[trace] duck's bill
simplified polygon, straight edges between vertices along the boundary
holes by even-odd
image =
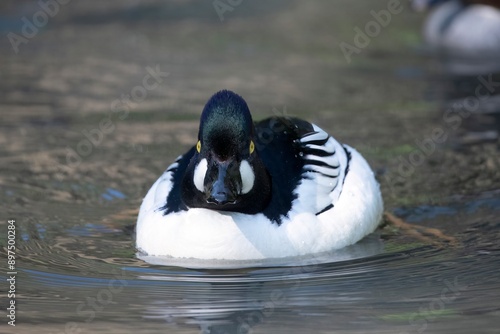
[[[233,167],[230,163],[220,163],[212,168],[217,169],[215,181],[213,183],[209,182],[208,187],[206,187],[207,203],[219,206],[233,205],[238,202],[239,192],[241,180],[238,169]]]

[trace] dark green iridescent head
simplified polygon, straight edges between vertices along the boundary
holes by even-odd
[[[248,157],[250,142],[253,136],[253,123],[248,106],[242,97],[231,91],[226,90],[222,90],[212,96],[205,106],[202,112],[199,131],[199,138],[201,146],[201,150],[207,152],[209,151],[216,155],[220,160],[225,160],[232,156],[238,160]]]
[[[268,203],[270,196],[270,182],[267,170],[258,156],[254,139],[254,127],[248,106],[243,98],[231,91],[223,90],[213,95],[204,107],[201,117],[196,151],[191,160],[186,172],[183,183],[183,201],[189,207],[195,207],[246,213],[255,213],[262,209]]]

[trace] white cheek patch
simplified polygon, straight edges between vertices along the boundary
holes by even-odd
[[[208,164],[207,163],[207,159],[202,159],[195,168],[194,173],[193,181],[195,186],[200,192],[204,192],[204,180],[207,172],[207,168]]]
[[[253,187],[255,179],[255,175],[252,168],[248,162],[249,161],[243,160],[240,165],[240,169],[239,167],[242,183],[242,194],[245,194],[249,192]]]

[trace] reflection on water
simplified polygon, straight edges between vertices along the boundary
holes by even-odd
[[[423,100],[427,62],[413,52],[419,37],[420,18],[406,7],[347,64],[338,43],[354,43],[355,29],[375,19],[369,12],[387,9],[387,0],[314,2],[298,1],[242,2],[220,20],[211,2],[186,1],[181,4],[150,0],[141,2],[110,1],[105,3],[69,2],[14,53],[10,45],[0,49],[1,65],[0,96],[0,201],[6,204],[0,228],[5,228],[7,219],[17,219],[17,329],[1,327],[0,332],[39,333],[156,333],[288,333],[292,332],[477,333],[495,333],[500,325],[499,233],[500,161],[496,146],[483,144],[461,153],[436,145],[409,174],[400,174],[399,164],[419,148],[415,144],[437,127],[435,106]],[[184,261],[137,256],[133,239],[133,227],[141,199],[166,166],[195,142],[199,115],[207,98],[221,88],[231,89],[246,97],[257,120],[278,113],[306,118],[319,124],[343,141],[359,149],[378,173],[387,209],[415,224],[436,228],[457,239],[457,245],[431,244],[387,226],[354,246],[334,252],[296,258],[238,263]],[[24,15],[29,21],[40,8],[39,2],[1,3],[0,31],[22,34]],[[171,73],[156,89],[147,91],[147,97],[129,102],[127,117],[118,120],[111,103],[141,89],[148,65]],[[67,163],[68,152],[72,152],[111,115],[115,127],[74,164]],[[6,239],[0,238],[2,260],[5,256]]]
[[[111,322],[127,323],[131,329],[136,328],[208,333],[243,333],[338,330],[349,328],[360,333],[375,328],[389,328],[406,333],[413,333],[428,328],[433,332],[472,332],[479,322],[485,328],[495,328],[498,324],[500,285],[498,273],[500,227],[497,218],[500,208],[500,194],[496,192],[472,199],[468,198],[456,199],[445,205],[398,209],[398,213],[413,222],[424,221],[432,226],[436,223],[452,231],[459,240],[459,246],[434,247],[385,229],[355,245],[337,253],[317,255],[278,263],[266,262],[242,264],[243,268],[234,268],[235,263],[211,263],[226,269],[186,269],[179,261],[158,258],[150,264],[132,258],[102,257],[103,247],[118,249],[121,242],[132,246],[130,239],[121,232],[101,226],[88,226],[85,233],[75,229],[67,230],[65,237],[59,236],[57,245],[50,245],[39,239],[26,240],[19,281],[23,282],[23,293],[19,298],[23,306],[20,317],[31,323],[69,322],[83,331],[101,330]],[[203,266],[195,261],[188,261],[187,265],[194,268]],[[82,244],[89,245],[82,251]]]
[[[475,144],[487,141],[494,142],[498,141],[500,137],[500,88],[500,73],[488,72],[484,74],[480,73],[473,75],[453,75],[447,74],[440,80],[440,84],[445,87],[443,97],[444,118],[448,119],[453,126],[459,129],[460,141],[463,144]]]

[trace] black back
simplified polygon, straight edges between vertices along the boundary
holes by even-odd
[[[270,202],[263,212],[270,220],[279,224],[281,223],[282,216],[286,216],[291,209],[293,200],[298,197],[292,193],[299,183],[302,177],[302,169],[304,165],[304,161],[301,155],[303,148],[299,140],[303,136],[314,131],[310,123],[295,118],[273,117],[259,122],[255,124],[256,136],[256,149],[270,176],[272,184],[272,193]]]

